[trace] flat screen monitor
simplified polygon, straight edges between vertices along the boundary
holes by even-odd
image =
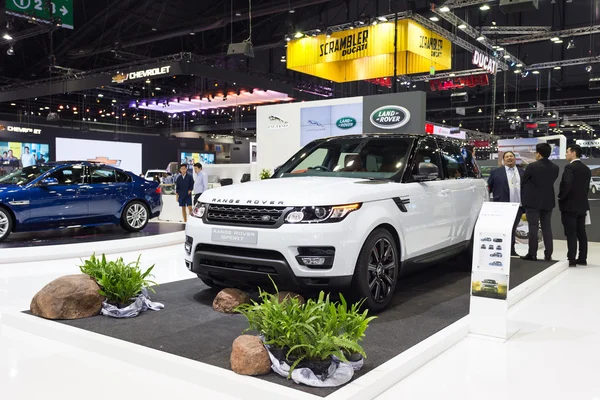
[[[0,175],[4,175],[9,172],[18,168],[41,164],[50,161],[50,145],[37,143],[25,142],[4,142],[0,141]]]
[[[56,161],[86,161],[111,165],[134,173],[138,175],[142,173],[142,144],[138,143],[109,141],[63,138],[56,138]]]
[[[187,164],[190,169],[194,164],[198,162],[203,165],[208,164],[216,164],[216,157],[215,153],[197,152],[180,152],[180,160],[181,164]]]

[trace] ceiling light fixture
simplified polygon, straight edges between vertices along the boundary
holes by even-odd
[[[450,10],[451,9],[447,6],[443,6],[438,10],[441,12],[449,12]]]
[[[13,40],[12,35],[11,37],[9,33],[5,33],[3,36],[3,39],[11,41],[9,40]]]
[[[429,19],[434,22],[438,22],[439,20],[440,19],[436,16],[431,16]]]
[[[553,41],[557,41],[561,39],[558,37],[553,37],[549,40]]]
[[[554,66],[554,70],[561,70],[561,66],[556,66],[555,68]]]
[[[585,69],[586,71],[586,72],[590,73],[592,70],[592,65],[587,65]]]
[[[567,49],[574,49],[576,47],[573,39],[571,39],[568,44]]]
[[[478,36],[480,37],[477,37],[477,41],[484,41],[485,39],[486,38],[482,35]]]
[[[241,13],[238,12],[234,15],[237,17],[241,17]]]
[[[483,4],[485,5],[480,6],[480,10],[485,11],[490,10],[490,6],[486,4]]]
[[[10,46],[8,50],[7,51],[7,55],[11,56],[14,55],[14,50],[13,46]]]
[[[523,67],[523,64],[521,63],[519,63],[515,65],[517,66],[515,67],[519,68]]]
[[[378,20],[382,22],[388,22],[388,20],[385,16],[381,16],[377,18],[379,19]]]
[[[461,24],[457,27],[462,30],[466,29],[467,25],[466,27],[466,24]]]
[[[559,40],[561,39],[554,41],[555,44],[562,44],[563,42],[563,40]]]
[[[532,72],[532,73],[536,75],[540,74],[540,71],[536,70]]]
[[[305,35],[301,32],[298,32],[293,36],[297,39],[301,38]]]

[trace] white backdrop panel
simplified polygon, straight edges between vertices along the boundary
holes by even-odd
[[[109,164],[113,164],[124,170],[132,172],[138,175],[142,173],[142,143],[117,142],[93,140],[62,138],[56,138],[56,161],[80,161],[93,160],[105,158],[109,159]]]

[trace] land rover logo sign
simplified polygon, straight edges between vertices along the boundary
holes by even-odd
[[[407,124],[410,120],[411,114],[405,107],[389,105],[391,106],[385,106],[377,109],[370,115],[371,123],[376,127],[382,129],[397,129]]]
[[[341,129],[350,129],[356,126],[357,124],[357,120],[351,117],[343,117],[345,118],[341,118],[336,122],[336,126]]]

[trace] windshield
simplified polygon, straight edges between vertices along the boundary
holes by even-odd
[[[276,177],[306,176],[343,177],[371,179],[390,179],[401,173],[405,167],[407,158],[414,139],[393,137],[377,136],[373,137],[349,138],[334,138],[314,142],[308,145],[277,170]]]
[[[54,168],[53,166],[30,166],[20,169],[18,169],[7,175],[0,178],[0,184],[13,184],[21,186],[26,185],[30,183],[48,171]]]

